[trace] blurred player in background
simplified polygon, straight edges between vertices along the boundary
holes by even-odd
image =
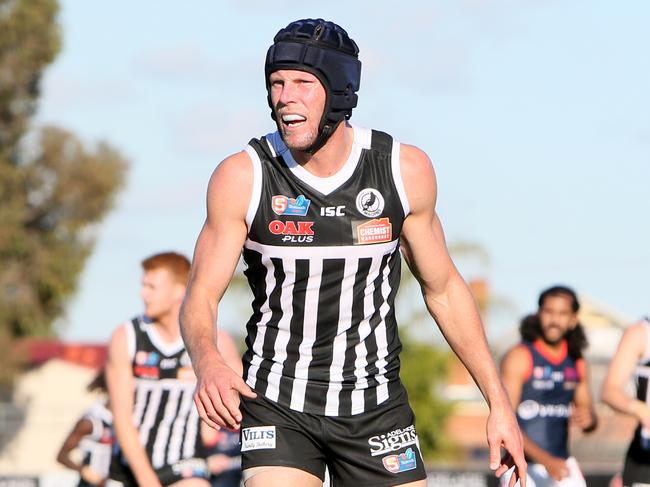
[[[107,391],[104,368],[96,376],[87,387],[88,391],[100,393],[104,396],[94,403],[77,422],[72,430],[64,441],[57,455],[57,461],[69,468],[78,472],[80,476],[78,487],[103,486],[108,476],[113,444],[112,415],[107,403]],[[72,450],[78,449],[82,452],[82,459],[80,463],[74,461],[71,457]]]
[[[617,350],[610,364],[602,392],[602,400],[618,412],[630,415],[637,419],[638,423],[635,433],[626,455],[622,478],[624,487],[633,487],[650,486],[650,391],[648,387],[650,376],[650,322],[648,317],[627,328],[620,342]],[[632,397],[624,390],[632,377],[636,380],[636,397]]]
[[[207,464],[204,457],[199,418],[193,399],[196,379],[180,333],[178,314],[185,293],[190,265],[188,258],[176,253],[168,252],[151,256],[142,262],[143,274],[141,292],[145,313],[118,327],[111,338],[107,368],[107,380],[116,435],[120,448],[119,459],[112,462],[109,485],[158,487],[172,485],[179,487],[209,487]]]
[[[523,319],[520,328],[522,342],[507,352],[503,359],[501,368],[503,381],[508,392],[524,437],[524,450],[529,463],[528,474],[528,486],[585,487],[585,481],[575,458],[570,456],[568,449],[568,434],[569,418],[585,432],[593,431],[597,424],[590,387],[588,369],[581,352],[587,345],[586,337],[578,319],[579,302],[573,289],[562,286],[555,286],[543,291],[538,299],[538,312]],[[508,476],[503,476],[502,485],[507,482]]]

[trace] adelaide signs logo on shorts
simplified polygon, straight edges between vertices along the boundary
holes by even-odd
[[[275,426],[262,426],[260,427],[254,427],[242,429],[241,451],[245,451],[261,449],[276,449],[276,433]]]
[[[370,447],[370,452],[371,456],[383,455],[417,443],[417,437],[415,429],[413,425],[409,425],[406,428],[394,430],[388,433],[375,436],[369,438],[368,443]]]
[[[384,200],[382,194],[377,190],[373,188],[365,188],[358,193],[356,200],[356,206],[359,212],[365,216],[371,218],[373,218],[380,215],[384,208]]]

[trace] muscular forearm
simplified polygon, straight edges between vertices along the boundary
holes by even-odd
[[[217,348],[217,331],[216,327],[217,311],[217,303],[211,303],[207,297],[202,296],[199,291],[194,291],[190,289],[183,304],[180,315],[181,333],[187,349],[193,364],[196,364],[205,360],[220,360],[221,358]]]
[[[454,274],[449,280],[443,293],[425,292],[425,301],[431,314],[438,324],[442,332],[452,349],[463,363],[476,382],[487,402],[491,405],[495,402],[504,402],[509,403],[504,390],[495,364],[489,349],[479,314],[473,298],[467,286],[459,274]]]

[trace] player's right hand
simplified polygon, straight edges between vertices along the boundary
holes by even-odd
[[[255,398],[256,394],[243,380],[240,376],[231,369],[223,360],[219,354],[193,365],[198,379],[194,399],[201,419],[215,429],[225,428],[231,430],[239,430],[242,418],[240,410],[240,394],[249,398]]]
[[[550,477],[557,481],[559,481],[568,476],[570,472],[565,460],[561,458],[557,457],[551,457],[545,462],[543,464],[547,471]]]

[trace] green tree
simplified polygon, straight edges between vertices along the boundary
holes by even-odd
[[[107,213],[114,201],[115,194],[124,182],[127,163],[117,150],[103,141],[89,148],[70,132],[53,126],[40,128],[32,127],[32,119],[36,111],[43,71],[54,59],[60,48],[60,30],[57,22],[58,4],[56,0],[0,0],[0,343],[7,343],[21,337],[54,335],[52,324],[64,311],[65,304],[75,291],[78,279],[94,244],[93,228]],[[6,383],[12,375],[5,372],[17,366],[17,361],[8,359],[3,353],[0,357],[1,380]]]
[[[403,350],[400,356],[401,362],[400,376],[409,396],[409,401],[416,417],[419,442],[425,460],[439,459],[453,452],[453,446],[444,435],[444,428],[446,420],[451,413],[454,405],[444,398],[441,391],[447,377],[448,365],[451,352],[431,344],[413,339],[402,328],[401,335]]]

